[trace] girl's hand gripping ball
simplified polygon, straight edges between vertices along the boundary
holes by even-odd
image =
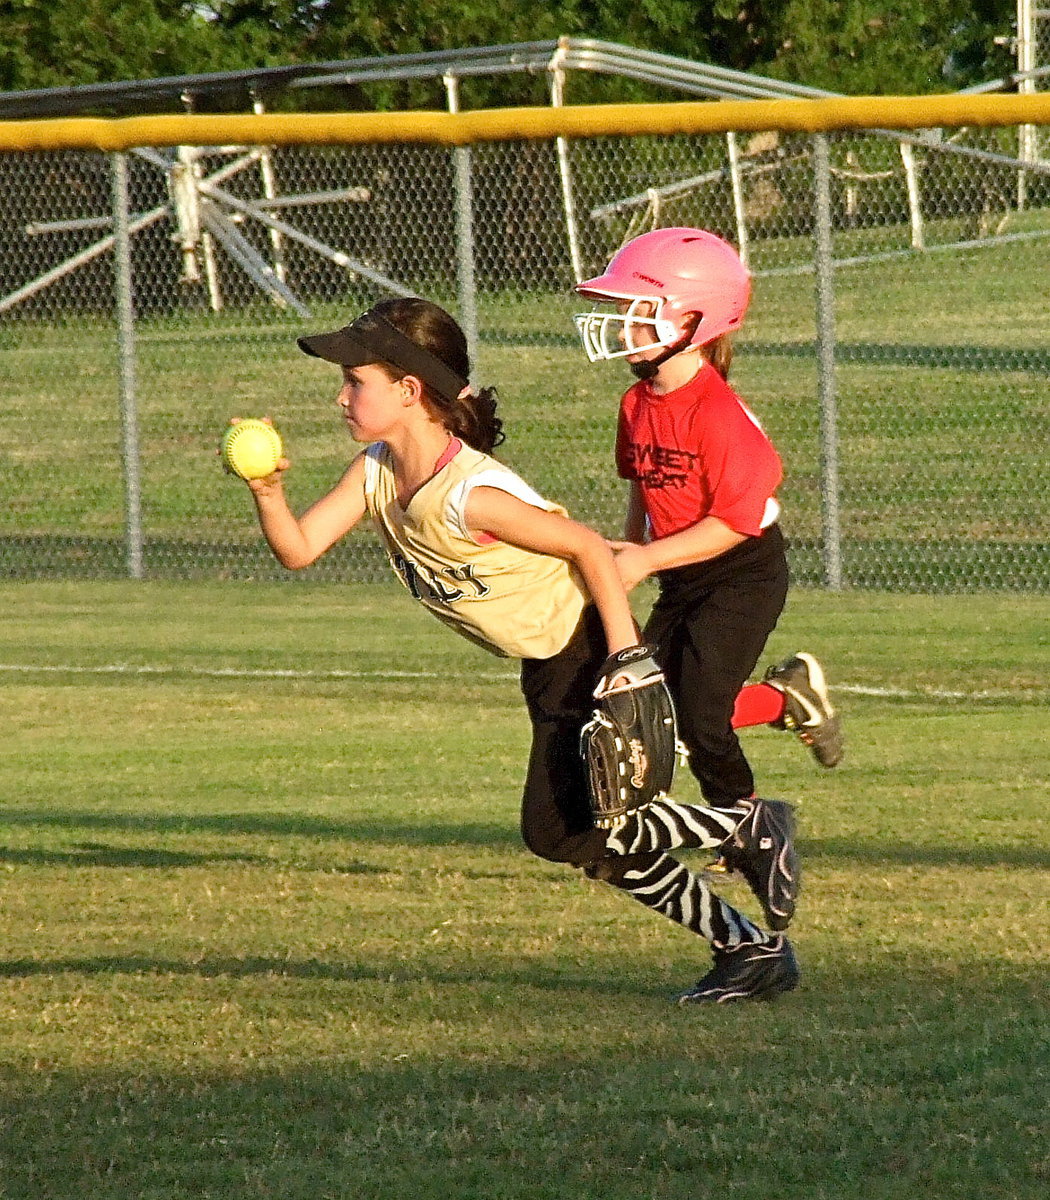
[[[227,471],[247,480],[264,478],[274,472],[283,454],[282,439],[270,423],[259,419],[243,419],[231,423],[224,432],[219,446],[223,464]]]

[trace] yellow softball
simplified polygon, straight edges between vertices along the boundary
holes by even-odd
[[[272,425],[260,419],[245,419],[229,424],[223,435],[220,445],[222,460],[228,470],[246,481],[261,478],[273,473],[283,453],[282,439]]]

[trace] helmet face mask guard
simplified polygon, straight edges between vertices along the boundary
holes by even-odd
[[[576,284],[577,293],[599,305],[615,305],[617,312],[599,310],[575,315],[574,319],[587,356],[591,362],[640,354],[649,349],[664,352],[647,360],[650,364],[685,349],[704,345],[740,327],[750,299],[750,274],[730,243],[707,231],[684,227],[656,229],[631,240],[614,255],[603,275]]]
[[[662,296],[644,295],[611,294],[595,298],[596,303],[616,306],[614,311],[595,309],[588,313],[575,314],[574,320],[589,361],[594,362],[626,357],[652,349],[659,349],[673,345],[680,340],[682,333],[673,321],[664,316],[665,301]],[[637,334],[647,330],[649,335],[638,341]],[[623,304],[627,305],[625,311],[618,311]]]

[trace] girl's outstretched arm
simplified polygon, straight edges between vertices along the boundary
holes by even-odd
[[[586,526],[559,514],[540,509],[498,488],[479,486],[471,491],[466,507],[466,521],[472,532],[489,534],[502,541],[539,553],[561,558],[573,564],[583,579],[601,617],[609,654],[639,643],[639,634],[613,554],[603,537]]]
[[[290,510],[283,488],[282,475],[288,464],[286,459],[272,475],[250,482],[260,527],[275,557],[286,568],[297,570],[312,564],[361,520],[365,513],[364,486],[364,455],[358,455],[335,486],[298,518]]]

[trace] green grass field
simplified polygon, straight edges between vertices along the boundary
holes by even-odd
[[[764,792],[798,802],[806,886],[793,931],[804,973],[802,988],[774,1004],[682,1010],[670,1000],[708,967],[704,944],[604,886],[529,856],[517,838],[517,805],[528,732],[511,664],[484,656],[431,622],[395,585],[353,587],[297,580],[284,583],[3,583],[0,640],[0,885],[4,938],[0,967],[0,1196],[28,1200],[688,1200],[729,1196],[747,1200],[1037,1200],[1050,1188],[1046,1132],[1048,909],[1047,599],[1028,596],[937,597],[796,591],[768,648],[769,660],[804,646],[825,658],[848,729],[848,759],[824,773],[792,737],[762,728],[744,735]],[[749,893],[733,878],[718,886],[750,912]]]

